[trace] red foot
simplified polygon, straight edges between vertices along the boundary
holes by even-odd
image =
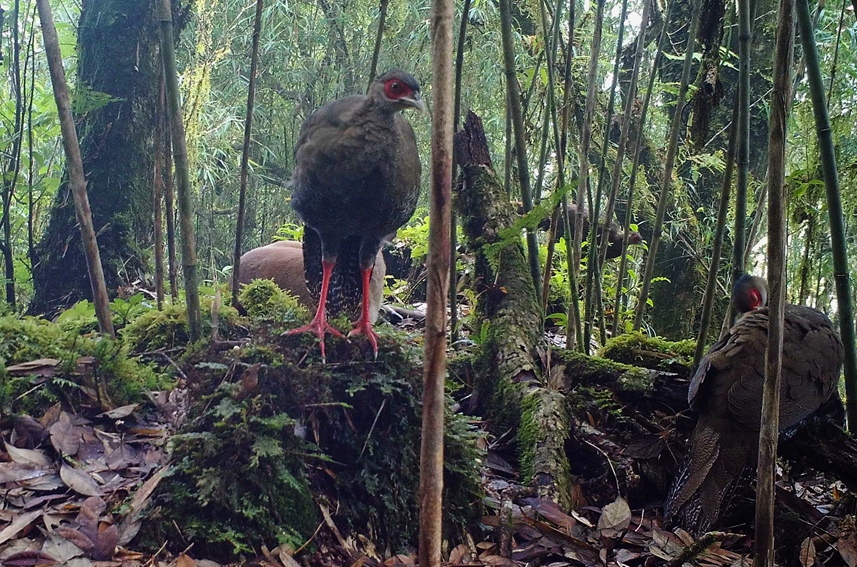
[[[319,341],[322,361],[326,361],[324,338],[326,333],[345,340],[345,336],[327,322],[325,317],[320,317],[316,316],[310,323],[301,327],[282,333],[285,335],[293,335],[307,332],[311,332],[315,334]]]
[[[378,344],[377,340],[378,336],[373,329],[371,324],[368,319],[361,316],[360,318],[348,335],[348,338],[361,334],[365,334],[372,347],[374,358],[377,359],[378,351]]]

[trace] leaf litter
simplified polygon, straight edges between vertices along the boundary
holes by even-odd
[[[76,567],[138,566],[217,567],[220,563],[192,555],[192,549],[173,557],[167,553],[145,554],[126,548],[138,533],[150,498],[167,472],[166,443],[185,418],[187,391],[180,388],[151,395],[152,406],[132,404],[85,416],[73,414],[57,404],[40,416],[17,416],[1,431],[4,451],[0,451],[0,565],[18,567],[65,565]],[[515,468],[490,450],[483,472],[486,513],[482,520],[484,541],[469,539],[444,553],[445,566],[606,566],[699,565],[705,567],[732,567],[752,564],[751,540],[747,533],[712,532],[696,539],[682,529],[664,530],[657,506],[634,510],[620,494],[601,506],[585,506],[567,511],[552,500],[534,495],[531,489],[517,482]],[[310,565],[391,566],[417,565],[416,553],[383,555],[366,535],[344,535],[326,506],[322,504],[323,526],[331,537],[319,541],[309,560]],[[830,523],[800,544],[800,566],[839,564],[857,567],[857,528],[852,516],[836,524]],[[291,567],[308,564],[306,557],[296,560],[299,551],[282,545],[244,563],[269,567]],[[822,478],[809,480],[797,488],[818,508],[832,505],[825,498],[831,491]],[[253,390],[253,375],[242,381],[243,388]],[[843,490],[834,486],[834,496]]]

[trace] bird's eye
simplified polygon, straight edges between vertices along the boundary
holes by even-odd
[[[395,100],[407,95],[409,91],[408,87],[405,84],[398,80],[390,80],[385,85],[385,94],[387,98]]]

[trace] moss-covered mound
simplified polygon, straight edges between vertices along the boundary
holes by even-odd
[[[604,358],[631,365],[663,370],[684,374],[688,372],[692,364],[696,342],[692,340],[674,341],[669,341],[659,337],[650,337],[640,332],[624,334],[609,340],[598,354]]]
[[[401,333],[381,329],[379,360],[373,360],[360,336],[350,343],[328,338],[327,365],[319,362],[318,347],[311,336],[278,337],[270,310],[244,305],[257,316],[249,327],[255,342],[227,351],[197,352],[184,364],[190,387],[190,409],[185,427],[174,439],[172,474],[161,483],[144,535],[154,547],[168,541],[178,550],[193,542],[195,549],[221,558],[247,554],[284,542],[296,547],[309,540],[322,520],[322,509],[328,510],[340,531],[371,535],[375,545],[383,545],[394,551],[417,544],[422,365],[419,349],[403,344]],[[460,528],[476,526],[479,515],[480,489],[478,468],[481,455],[476,445],[476,431],[459,415],[447,414],[445,505],[447,534],[454,539]],[[274,296],[264,302],[288,309]],[[271,337],[268,344],[261,344],[258,337]]]
[[[163,389],[170,384],[169,380],[149,366],[131,357],[123,343],[92,335],[81,336],[78,328],[54,323],[41,318],[4,316],[0,320],[0,415],[17,414],[41,414],[48,406],[63,400],[68,407],[74,408],[81,404],[108,409],[120,405],[140,401],[146,391]],[[27,369],[9,371],[9,367],[24,363],[34,363]]]

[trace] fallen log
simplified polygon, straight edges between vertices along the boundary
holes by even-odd
[[[456,206],[468,246],[475,254],[475,277],[472,283],[478,299],[476,309],[480,327],[486,332],[477,366],[477,379],[471,410],[479,409],[497,429],[511,425],[517,429],[522,476],[537,489],[537,493],[567,506],[571,505],[565,444],[570,429],[563,396],[554,389],[542,387],[538,348],[542,335],[542,316],[519,232],[511,228],[517,216],[499,179],[493,170],[481,121],[473,112],[469,112],[463,129],[455,136],[455,154],[462,173],[457,187]]]

